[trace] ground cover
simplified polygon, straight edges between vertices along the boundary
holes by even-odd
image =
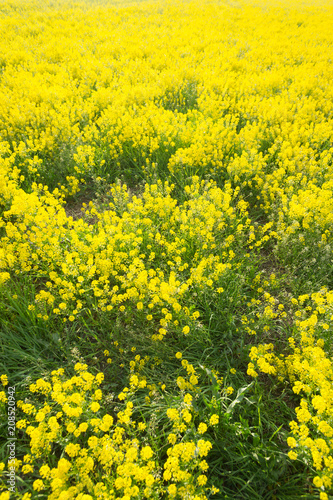
[[[1,0],[0,79],[0,313],[1,500],[16,499],[219,499],[328,499],[333,497],[333,395],[332,340],[333,304],[332,261],[333,177],[332,2],[234,1],[69,1]]]

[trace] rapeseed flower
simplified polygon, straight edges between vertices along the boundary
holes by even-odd
[[[132,327],[140,323],[143,334],[158,342],[207,336],[204,315],[197,312],[198,303],[229,304],[229,284],[239,279],[242,264],[238,249],[244,250],[242,259],[247,263],[270,244],[277,259],[289,270],[301,265],[305,274],[312,270],[317,282],[329,283],[332,257],[333,188],[330,66],[332,57],[331,9],[289,2],[287,11],[282,3],[272,10],[241,1],[239,9],[222,2],[172,2],[162,12],[160,3],[122,6],[70,4],[66,1],[42,7],[33,0],[23,7],[15,1],[4,6],[0,100],[0,287],[16,304],[20,299],[12,289],[12,283],[38,282],[26,307],[30,322],[82,328],[91,317]],[[129,404],[134,391],[143,390],[148,405],[163,391],[149,388],[136,363],[129,367],[132,377],[118,395],[119,412],[103,416],[102,373],[93,376],[83,362],[75,365],[76,376],[63,380],[63,368],[54,372],[50,381],[41,378],[28,388],[36,397],[53,402],[44,406],[24,400],[17,405],[23,414],[16,427],[28,436],[37,462],[44,451],[50,452],[56,440],[72,454],[81,483],[74,488],[66,460],[33,483],[37,492],[46,489],[51,499],[109,497],[102,473],[95,485],[88,478],[96,461],[108,468],[125,466],[116,482],[120,496],[154,496],[163,468],[146,470],[140,461],[142,446],[124,435],[135,426],[145,435],[144,422],[133,422],[135,412]],[[332,291],[316,289],[290,301],[294,311],[290,354],[280,358],[270,344],[252,347],[247,375],[258,378],[260,372],[289,383],[300,400],[291,429],[290,458],[306,456],[320,474],[314,486],[328,488],[332,470],[332,362],[325,348],[332,323]],[[181,435],[191,429],[197,436],[206,424],[196,422],[191,399],[201,392],[197,368],[184,360],[184,373],[172,381],[180,401],[165,412],[172,430],[168,444],[174,447],[169,467],[163,472],[171,482],[161,494],[200,497],[205,485],[203,473],[195,481],[177,460]],[[265,339],[288,314],[271,291],[279,278],[273,274],[268,279],[254,278],[250,286],[256,293],[247,306],[255,315],[242,312],[241,324],[252,343],[262,333]],[[100,210],[98,203],[87,201],[78,220],[69,217],[65,200],[79,192],[87,181],[98,190],[120,176],[133,184],[138,177],[147,182],[136,196],[122,183],[111,185],[106,209]],[[91,450],[76,453],[77,439],[90,439]],[[218,414],[210,417],[210,425],[218,425]],[[156,181],[161,174],[175,183]],[[184,40],[191,40],[191,50],[184,50]],[[5,392],[1,391],[0,403],[9,401]],[[121,462],[126,456],[136,470]],[[8,377],[1,375],[2,386],[8,386]],[[223,395],[232,395],[233,387],[226,387]],[[89,431],[104,435],[94,440]],[[60,443],[65,433],[72,442]],[[304,14],[307,22],[297,25]],[[106,363],[112,364],[108,349]],[[197,451],[206,452],[202,442]],[[112,38],[116,28],[117,44]]]

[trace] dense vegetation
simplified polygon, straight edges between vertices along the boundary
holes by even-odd
[[[0,500],[203,499],[281,500],[333,498],[333,369],[332,365],[333,289],[332,257],[333,187],[333,5],[331,1],[224,0],[142,1],[0,0],[0,325],[1,425]]]

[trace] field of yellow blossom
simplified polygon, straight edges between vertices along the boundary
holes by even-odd
[[[0,0],[0,500],[207,500],[333,500],[333,47],[333,0]]]

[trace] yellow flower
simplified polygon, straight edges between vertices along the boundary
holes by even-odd
[[[172,484],[168,486],[168,492],[171,497],[172,497],[176,496],[177,492],[177,488],[175,484]]]
[[[217,425],[219,421],[219,416],[217,414],[213,414],[210,418],[210,425]]]
[[[207,462],[205,461],[207,460],[202,460],[199,464],[200,469],[203,471],[207,471],[209,467]]]
[[[187,393],[184,397],[184,403],[187,405],[191,405],[192,401],[192,399],[193,399],[191,395]]]
[[[153,452],[150,446],[144,446],[141,451],[141,453],[140,453],[143,460],[148,460],[153,456]]]
[[[44,487],[44,484],[42,480],[38,479],[39,480],[35,480],[33,484],[33,489],[37,491],[41,491]]]
[[[169,419],[174,421],[179,419],[179,414],[177,410],[173,408],[169,408],[168,410],[167,408],[167,415]]]
[[[290,448],[295,448],[297,445],[296,439],[292,437],[288,437],[287,439],[287,443]]]
[[[165,481],[169,481],[171,478],[171,474],[170,470],[165,470],[163,474],[163,478]]]
[[[201,486],[205,485],[207,481],[207,477],[204,475],[199,475],[197,479],[198,484]]]
[[[50,475],[50,468],[49,466],[45,464],[46,465],[41,466],[39,470],[39,474],[44,478],[48,478]]]
[[[185,422],[188,423],[191,421],[192,417],[191,413],[190,413],[187,409],[182,411],[182,415]]]
[[[94,403],[91,403],[90,408],[95,414],[100,408],[100,404],[96,402],[92,402]]]
[[[148,474],[145,478],[145,482],[147,486],[152,486],[155,481],[154,476],[152,474]]]
[[[76,424],[75,426],[74,422],[69,422],[71,423],[67,424],[66,428],[67,432],[72,433],[76,430]]]
[[[212,447],[212,444],[208,441],[203,440],[199,440],[197,444],[199,452],[199,456],[202,457],[202,456],[206,456]]]
[[[323,482],[321,478],[318,476],[317,476],[313,479],[313,483],[317,488],[321,488],[323,486]]]
[[[99,386],[101,383],[104,379],[104,374],[101,372],[100,372],[96,375],[95,379],[96,377],[96,381]]]
[[[88,424],[85,422],[84,422],[80,424],[78,428],[80,431],[81,432],[86,432],[86,431],[88,428]]]
[[[97,389],[94,393],[93,398],[98,401],[101,400],[103,395],[101,390],[99,389]]]
[[[0,402],[6,403],[8,400],[6,396],[6,393],[4,391],[0,391]]]
[[[72,458],[78,455],[78,454],[80,450],[80,446],[79,444],[69,443],[65,448],[66,453]]]
[[[37,422],[42,422],[45,418],[45,413],[41,411],[40,411],[36,414],[35,418]]]
[[[207,425],[204,423],[200,423],[197,430],[198,430],[199,434],[204,434],[207,430]]]
[[[184,326],[182,331],[184,335],[187,335],[188,334],[190,330],[189,326],[186,325],[185,328]]]
[[[25,465],[21,467],[23,468],[21,470],[23,474],[25,474],[33,472],[34,469],[32,465],[28,464]]]
[[[177,438],[176,434],[172,433],[170,433],[168,437],[168,441],[169,443],[174,445],[176,443],[177,439]]]

